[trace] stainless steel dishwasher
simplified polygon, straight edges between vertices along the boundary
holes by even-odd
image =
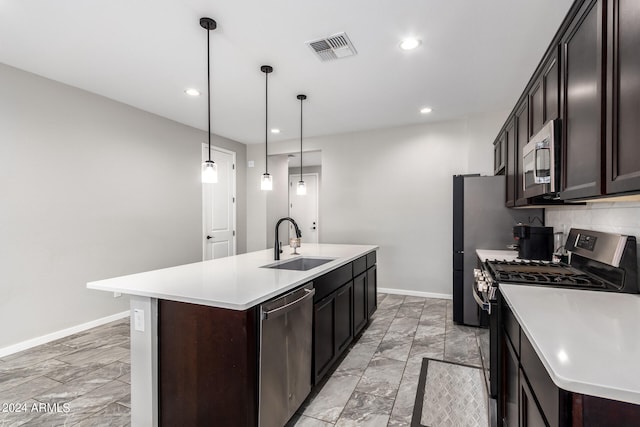
[[[269,302],[262,304],[260,310],[261,322],[260,326],[259,427],[283,427],[305,399],[310,391],[311,387],[313,297],[315,291],[311,282],[301,288]]]

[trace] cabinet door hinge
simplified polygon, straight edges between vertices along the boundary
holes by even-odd
[[[232,164],[232,169],[235,170],[235,164]]]
[[[236,234],[236,232],[234,229],[233,231],[233,236],[237,235]]]
[[[232,203],[235,203],[235,197],[232,197]]]

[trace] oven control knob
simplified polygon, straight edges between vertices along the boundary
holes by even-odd
[[[473,271],[474,277],[475,278],[477,279],[482,277],[483,276],[483,272],[479,269],[475,268]]]
[[[486,292],[486,291],[488,288],[487,284],[485,281],[481,280],[477,282],[477,285],[478,291],[482,292]]]

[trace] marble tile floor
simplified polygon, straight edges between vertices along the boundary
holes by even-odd
[[[452,324],[452,301],[386,294],[378,294],[378,308],[369,326],[352,346],[333,372],[312,393],[289,425],[305,427],[341,426],[410,426],[422,358],[427,357],[480,366],[476,329]],[[0,427],[19,426],[130,426],[130,374],[129,319],[124,319],[0,359]],[[2,407],[14,403],[20,407]]]
[[[130,425],[130,372],[129,319],[127,318],[30,349],[0,359],[0,427],[19,426],[116,426],[121,427]]]
[[[426,357],[481,367],[477,338],[478,329],[454,324],[452,320],[452,305],[450,300],[432,299],[379,293],[378,308],[371,323],[333,372],[317,387],[303,405],[290,425],[303,427],[352,426],[410,426],[422,360]]]

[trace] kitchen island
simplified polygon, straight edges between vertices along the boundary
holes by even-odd
[[[259,330],[259,305],[315,280],[318,285],[314,306],[314,320],[323,319],[319,328],[314,325],[314,350],[318,350],[313,359],[327,358],[326,364],[314,370],[314,379],[319,378],[346,347],[339,344],[350,343],[356,331],[354,318],[365,314],[365,324],[375,308],[376,272],[376,246],[364,245],[304,244],[300,256],[315,258],[331,258],[329,262],[305,271],[289,270],[266,267],[284,263],[299,255],[290,255],[286,246],[279,262],[273,261],[273,250],[266,250],[88,283],[87,288],[129,294],[131,303],[132,425],[148,426],[163,425],[257,425],[258,410]],[[332,351],[326,352],[327,337],[334,339],[342,335],[345,330],[349,339],[331,342]],[[339,318],[340,306],[348,310],[346,327],[342,327]],[[348,301],[347,306],[339,301]]]
[[[500,284],[500,291],[503,297],[503,341],[505,349],[503,356],[503,383],[518,385],[513,388],[508,386],[504,397],[506,406],[513,405],[515,415],[520,407],[520,417],[526,417],[524,425],[536,425],[534,420],[545,421],[550,425],[640,425],[640,295],[544,287]]]

